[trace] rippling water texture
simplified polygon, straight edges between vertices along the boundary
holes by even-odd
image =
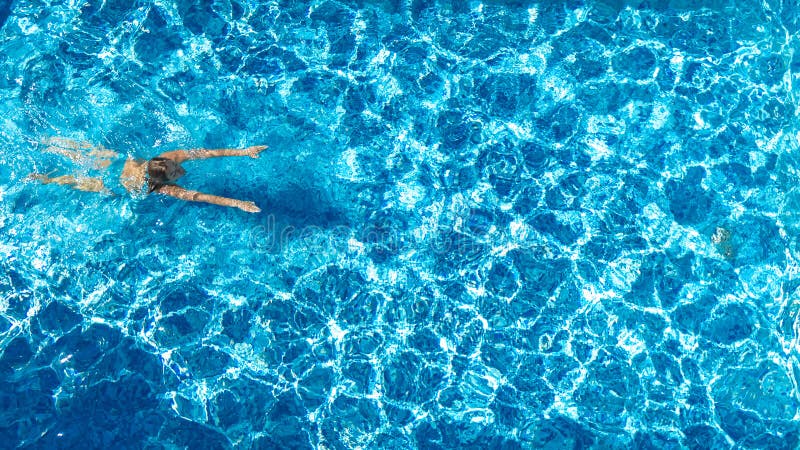
[[[682,1],[613,2],[433,1],[284,1],[4,0],[0,10],[0,448],[354,448],[798,448],[800,436],[797,376],[800,297],[797,86],[800,81],[800,10],[795,1]],[[254,201],[264,210],[259,215],[156,196],[99,195],[26,180],[31,172],[63,174],[82,171],[41,143],[53,135],[83,140],[143,159],[176,148],[270,146],[260,159],[236,158],[186,163],[185,187]]]

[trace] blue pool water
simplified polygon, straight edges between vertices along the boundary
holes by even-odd
[[[793,1],[642,1],[290,1],[4,0],[0,9],[0,448],[262,449],[793,448],[799,447],[800,221],[798,98],[800,79],[800,9]],[[188,162],[182,186],[255,202],[264,210],[259,214],[153,196],[100,195],[30,181],[29,173],[90,173],[46,149],[43,141],[59,135],[143,158],[179,148],[271,146],[259,159],[235,158]]]

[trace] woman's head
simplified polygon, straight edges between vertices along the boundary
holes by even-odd
[[[178,162],[167,158],[159,157],[155,157],[148,161],[147,165],[148,185],[148,191],[151,192],[163,185],[171,184],[176,180],[184,175],[185,171]]]

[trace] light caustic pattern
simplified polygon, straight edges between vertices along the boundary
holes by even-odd
[[[797,11],[787,3],[659,2],[615,8],[590,2],[404,1],[348,2],[239,1],[107,2],[15,2],[7,14],[0,10],[0,131],[4,141],[0,175],[0,376],[0,430],[5,442],[42,447],[98,447],[280,448],[795,448],[798,444],[797,208]],[[28,174],[79,170],[43,149],[42,140],[61,135],[143,158],[176,148],[270,145],[259,159],[194,162],[182,183],[191,188],[255,201],[265,212],[255,215],[152,196],[143,199],[93,194],[25,181]]]

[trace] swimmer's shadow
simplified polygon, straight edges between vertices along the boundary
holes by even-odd
[[[277,222],[284,222],[295,227],[315,226],[325,228],[349,224],[347,211],[329,192],[312,185],[301,185],[297,183],[292,183],[269,190],[258,185],[235,187],[214,186],[216,194],[255,202],[262,210],[262,214],[272,215]]]
[[[269,213],[273,214],[277,217],[283,217],[288,220],[295,221],[304,226],[319,226],[324,228],[349,224],[347,210],[325,191],[312,186],[301,186],[294,183],[283,187],[270,195],[266,204]]]

